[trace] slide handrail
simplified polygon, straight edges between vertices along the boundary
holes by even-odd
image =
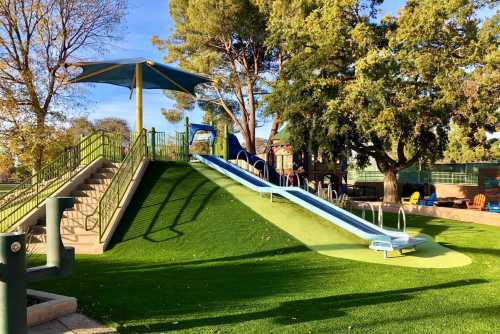
[[[245,153],[247,165],[246,169],[248,172],[250,164],[249,163],[249,157],[246,151],[247,150],[240,150],[237,155],[236,158],[236,163],[238,164],[239,159],[240,155],[242,152]]]
[[[301,184],[300,181],[300,177],[296,174],[294,172],[290,171],[287,176],[286,179],[286,187],[289,187],[289,182],[290,176],[295,176],[297,177],[298,185],[299,189]]]
[[[378,211],[378,223],[379,227],[383,228],[383,211],[382,204],[379,204]]]
[[[305,177],[303,178],[304,182],[304,191],[305,189],[308,193],[309,191],[309,181],[307,177]]]
[[[365,215],[365,211],[364,207],[367,206],[371,209],[372,215],[372,223],[375,224],[375,216],[374,209],[373,205],[369,202],[362,202],[360,203],[362,210],[362,218],[366,220]]]
[[[268,168],[267,163],[264,162],[264,160],[256,160],[253,165],[254,169],[258,169],[256,167],[257,163],[262,162],[264,166],[263,177],[265,180],[269,180],[269,172]]]
[[[401,205],[398,211],[398,230],[400,230],[400,218],[403,217],[403,230],[401,231],[405,232],[406,230],[406,216],[403,205],[402,207]]]
[[[328,197],[329,201],[333,203],[333,192],[335,195],[335,202],[338,203],[338,194],[336,190],[334,189],[333,188],[331,183],[329,183],[328,188]]]

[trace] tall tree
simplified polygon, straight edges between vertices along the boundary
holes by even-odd
[[[216,105],[226,113],[244,138],[246,147],[251,153],[255,152],[255,128],[262,111],[262,94],[267,90],[266,75],[272,71],[276,55],[266,43],[267,31],[265,14],[258,5],[262,1],[247,0],[171,0],[170,5],[170,15],[175,25],[173,34],[166,41],[153,36],[153,42],[160,50],[168,52],[165,58],[166,63],[177,62],[185,69],[210,75],[214,80],[212,84],[204,87],[200,90],[201,100]],[[179,115],[179,109],[170,110],[170,112]]]
[[[124,14],[125,0],[2,0],[0,4],[0,102],[2,109],[0,120],[4,135],[15,137],[20,149],[32,155],[32,168],[34,172],[41,168],[52,122],[58,122],[64,118],[64,108],[75,96],[70,86],[65,85],[69,72],[65,64],[90,53],[102,51],[109,40],[113,39],[113,31],[120,22]]]
[[[397,17],[388,17],[379,22],[371,19],[376,2],[328,0],[303,21],[303,27],[291,33],[291,41],[303,47],[291,58],[287,81],[281,83],[283,95],[276,100],[288,99],[287,104],[304,103],[313,108],[302,114],[292,106],[284,117],[290,119],[298,141],[304,141],[304,132],[314,126],[320,128],[316,131],[330,140],[319,139],[317,144],[323,151],[333,151],[335,144],[345,142],[347,148],[355,151],[360,166],[370,158],[374,159],[380,171],[384,173],[384,202],[397,202],[397,172],[420,160],[433,161],[441,157],[446,146],[450,121],[491,131],[498,122],[498,36],[499,32],[498,15],[483,21],[478,18],[477,11],[494,1],[462,1],[438,2],[430,0],[409,0]]]
[[[126,141],[129,141],[131,132],[128,122],[124,119],[116,117],[108,117],[96,120],[94,123],[94,128],[99,130],[103,130],[117,134],[121,134]]]
[[[488,139],[487,133],[483,128],[470,133],[469,129],[456,124],[452,124],[448,137],[448,143],[442,161],[448,163],[467,163],[481,161],[487,161],[500,160],[500,140],[497,138],[492,138]]]

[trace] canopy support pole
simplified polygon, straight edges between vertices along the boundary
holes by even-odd
[[[141,132],[143,127],[142,98],[142,63],[139,63],[135,64],[135,71],[136,79],[135,77],[136,89],[136,132],[139,133]]]

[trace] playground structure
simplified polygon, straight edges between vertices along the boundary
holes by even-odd
[[[222,130],[206,124],[195,124],[186,119],[183,131],[173,135],[153,129],[134,134],[130,143],[124,143],[122,139],[112,134],[100,132],[83,139],[77,146],[65,152],[61,157],[50,163],[38,174],[34,175],[7,194],[0,202],[0,231],[31,230],[40,227],[42,236],[45,230],[42,213],[48,196],[74,196],[76,207],[65,211],[61,224],[63,231],[62,238],[65,244],[72,246],[80,254],[101,253],[105,250],[122,215],[131,200],[149,161],[190,161],[190,148],[194,147],[199,132],[204,132],[207,150],[204,154],[193,153],[192,157],[206,163],[218,170],[231,168],[230,176],[239,175],[240,171],[249,176],[248,180],[239,178],[244,185],[262,194],[279,195],[286,198],[370,243],[372,248],[385,252],[413,248],[424,241],[410,237],[403,231],[392,232],[383,228],[381,204],[379,206],[379,226],[375,226],[374,212],[372,212],[372,223],[343,209],[359,207],[359,203],[354,206],[345,194],[340,193],[331,183],[324,187],[319,183],[312,189],[308,179],[290,171],[283,176],[265,160],[243,148],[235,134],[229,133],[227,125]],[[45,240],[37,240],[38,244],[44,246]],[[431,203],[432,198],[426,200],[425,204]],[[221,163],[215,167],[214,161]],[[90,173],[88,168],[94,168]]]

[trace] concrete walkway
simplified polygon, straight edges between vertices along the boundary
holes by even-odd
[[[74,313],[69,315],[61,317],[53,321],[30,328],[28,332],[30,334],[99,334],[118,333],[113,329],[108,328],[81,314]]]

